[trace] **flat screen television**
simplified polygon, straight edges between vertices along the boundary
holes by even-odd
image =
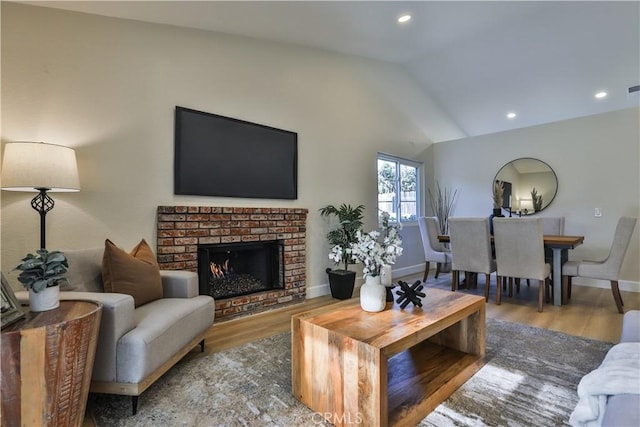
[[[174,192],[179,195],[190,195],[279,199],[297,199],[297,133],[232,118],[176,106],[175,115]]]

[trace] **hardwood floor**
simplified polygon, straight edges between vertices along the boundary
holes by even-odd
[[[503,296],[502,305],[496,305],[493,292],[487,305],[487,317],[553,330],[577,336],[617,343],[621,331],[622,317],[617,311],[610,289],[604,289],[574,285],[572,297],[569,304],[558,307],[546,303],[542,313],[537,313],[537,286],[532,284],[530,288],[523,284],[519,293],[511,297]],[[216,352],[254,340],[290,330],[290,318],[294,314],[337,302],[328,295],[308,300],[301,304],[262,313],[248,317],[214,323],[206,339],[205,354]],[[625,310],[640,309],[640,292],[622,292]],[[440,288],[450,286],[450,274],[442,274],[438,279],[428,278],[427,288],[435,286]],[[484,283],[480,283],[478,290],[468,290],[482,295]],[[411,283],[419,276],[410,276],[401,279]]]
[[[511,297],[503,295],[502,305],[495,305],[495,284],[491,285],[492,292],[486,307],[487,317],[553,330],[577,336],[616,343],[620,335],[623,315],[618,313],[610,290],[574,285],[572,296],[569,304],[558,307],[546,303],[542,313],[537,313],[537,285],[528,286],[524,282],[519,293]],[[290,331],[291,315],[338,302],[328,295],[307,300],[303,303],[250,316],[221,322],[214,322],[205,339],[205,351],[201,353],[198,347],[184,357],[188,359],[195,359],[258,339],[284,332]],[[625,312],[631,310],[640,310],[640,293],[622,291]],[[451,274],[441,274],[438,279],[434,279],[432,270],[426,287],[450,288]],[[458,292],[469,292],[483,295],[484,285],[481,279],[477,289],[462,290]],[[96,426],[88,412],[83,427]],[[421,278],[422,274],[401,278],[410,283]]]

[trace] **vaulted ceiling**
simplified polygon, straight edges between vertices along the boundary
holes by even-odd
[[[640,3],[635,1],[537,1],[488,2],[386,1],[257,1],[29,1],[23,3],[219,32],[323,49],[400,64],[468,136],[484,134],[639,106],[639,93],[629,94],[628,88],[640,84]],[[411,19],[403,24],[397,23],[397,17],[410,13]],[[606,90],[607,96],[597,99],[594,94]],[[507,119],[509,111],[517,115]]]

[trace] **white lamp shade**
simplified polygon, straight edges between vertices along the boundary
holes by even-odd
[[[1,185],[3,190],[16,191],[37,191],[42,188],[55,192],[70,192],[79,191],[80,187],[75,152],[72,148],[51,144],[27,142],[6,143],[2,162]]]

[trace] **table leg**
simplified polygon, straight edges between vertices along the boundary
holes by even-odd
[[[552,276],[553,282],[554,302],[553,300],[554,305],[559,306],[562,304],[562,288],[561,284],[562,256],[562,248],[552,248],[553,254],[553,271]]]

